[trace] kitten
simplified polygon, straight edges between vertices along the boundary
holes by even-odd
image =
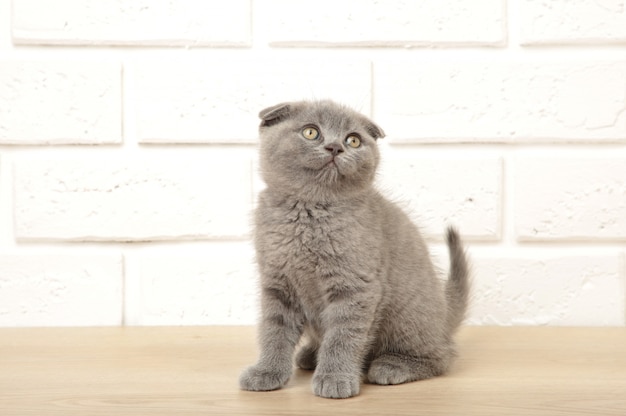
[[[261,279],[260,357],[258,363],[241,373],[240,382],[241,389],[259,391],[279,389],[286,384],[292,372],[293,353],[302,336],[306,334],[306,342],[296,355],[295,362],[302,369],[315,370],[312,383],[314,395],[330,398],[347,398],[358,394],[362,375],[371,383],[387,385],[403,383],[442,375],[449,367],[456,353],[452,336],[464,317],[469,289],[467,260],[458,233],[451,227],[446,231],[452,269],[444,290],[436,275],[424,242],[417,229],[399,208],[376,191],[372,185],[380,158],[376,140],[385,136],[383,130],[363,115],[330,101],[284,103],[260,111],[260,159],[262,176],[268,187],[260,195],[255,217],[256,227],[255,242]]]

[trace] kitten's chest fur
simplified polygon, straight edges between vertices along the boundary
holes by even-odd
[[[365,211],[362,203],[346,203],[320,204],[286,200],[278,203],[262,196],[257,213],[257,233],[256,240],[260,266],[266,268],[277,282],[287,285],[303,308],[311,315],[319,313],[332,298],[342,292],[346,293],[366,285],[372,280],[372,275],[379,267],[379,250],[373,250],[376,243],[375,232],[366,225],[367,219],[363,215]]]

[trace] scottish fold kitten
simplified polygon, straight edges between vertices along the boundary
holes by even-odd
[[[260,357],[257,364],[245,370],[240,377],[241,389],[256,391],[274,390],[284,386],[292,373],[294,352],[304,334],[304,340],[295,358],[297,367],[314,371],[312,383],[314,395],[330,398],[347,398],[358,394],[362,377],[369,383],[388,385],[425,379],[445,373],[455,355],[453,333],[463,320],[469,291],[468,266],[460,238],[453,228],[446,230],[450,256],[450,274],[444,289],[436,275],[425,244],[417,229],[400,209],[374,189],[373,183],[379,159],[376,140],[385,136],[382,129],[361,114],[330,101],[284,103],[260,111],[260,159],[262,176],[268,187],[260,195],[255,216],[255,242],[261,279]]]

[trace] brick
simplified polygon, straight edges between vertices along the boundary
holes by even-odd
[[[411,150],[402,148],[384,157],[378,177],[378,186],[384,194],[400,204],[422,230],[425,236],[431,239],[442,239],[446,226],[455,225],[460,231],[465,239],[482,240],[496,240],[500,238],[501,222],[501,198],[502,164],[499,158],[464,159],[445,157],[435,157],[422,154],[420,149]]]
[[[285,101],[313,98],[332,98],[353,106],[366,113],[370,112],[371,91],[371,70],[369,61],[363,60],[338,61],[331,65],[319,66],[305,60],[259,60],[249,59],[219,60],[206,59],[202,60],[186,60],[168,63],[143,61],[130,65],[126,73],[128,97],[136,128],[136,134],[142,143],[256,142],[259,120],[257,115],[263,108]]]
[[[589,254],[587,249],[580,253],[563,255],[553,254],[546,254],[546,248],[539,252],[520,251],[515,257],[508,254],[491,258],[488,254],[472,255],[474,287],[469,317],[467,323],[471,325],[547,325],[570,326],[622,326],[626,323],[624,313],[624,278],[620,256],[616,254]]]
[[[0,326],[71,326],[120,325],[122,321],[123,307],[122,301],[123,271],[122,258],[118,255],[94,255],[90,254],[72,255],[47,252],[46,254],[26,254],[4,253],[0,254]]]
[[[1,154],[0,155],[0,247],[5,247],[13,243],[13,229],[14,227],[12,213],[12,203],[11,199],[12,195],[12,184],[10,174],[11,170],[8,162],[8,158]]]
[[[540,44],[583,44],[587,43],[600,44],[626,43],[626,7],[623,0],[554,0],[550,1],[524,0],[519,4],[522,43],[527,45]]]
[[[404,60],[375,63],[374,72],[375,118],[392,138],[400,142],[578,142],[626,141],[626,104],[623,93],[626,88],[626,61],[612,62],[605,61],[560,63],[492,62],[421,63]]]
[[[515,218],[517,234],[520,240],[626,240],[626,158],[618,157],[577,158],[560,156],[553,158],[520,157],[514,164],[515,190]]]
[[[45,0],[13,0],[13,39],[16,44],[71,45],[171,45],[200,46],[244,46],[250,44],[251,19],[250,0],[234,0],[220,3],[191,0],[159,1],[147,0],[135,0],[131,2],[120,0],[107,1],[93,0],[60,0],[53,2]]]
[[[169,156],[120,159],[116,157],[46,160],[21,159],[15,163],[15,217],[17,238],[21,241],[43,240],[62,241],[135,241],[220,238],[237,238],[248,234],[249,212],[251,208],[251,164],[249,159],[220,153],[200,155],[172,152]]]
[[[10,27],[11,5],[12,6],[10,1],[0,1],[0,15],[2,19],[0,25],[4,26],[4,30],[0,31],[0,49],[8,50],[11,47],[10,30],[8,30]]]
[[[141,306],[134,312],[136,316],[131,320],[138,325],[249,325],[257,323],[258,305],[257,275],[253,260],[254,256],[251,244],[247,242],[223,242],[206,245],[185,251],[144,254],[137,258],[141,291],[137,303]]]
[[[0,60],[0,144],[90,144],[117,143],[121,142],[122,123],[121,118],[121,67],[118,63],[82,61],[24,61]]]
[[[471,2],[459,0],[424,1],[394,0],[382,2],[374,0],[357,0],[345,1],[321,0],[314,2],[295,2],[287,0],[272,0],[266,3],[267,12],[265,26],[269,34],[270,44],[276,46],[417,46],[501,45],[505,43],[504,24],[504,2],[500,0],[480,0]],[[273,12],[280,9],[280,13]]]

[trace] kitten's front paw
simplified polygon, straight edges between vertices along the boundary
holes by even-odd
[[[352,397],[358,395],[360,390],[360,377],[357,375],[345,374],[342,373],[338,374],[315,374],[313,380],[313,391],[315,395],[326,398],[334,398],[336,399]]]
[[[284,371],[272,369],[264,369],[257,366],[252,366],[245,370],[241,375],[239,381],[241,389],[251,391],[267,391],[279,389],[286,384],[291,374],[289,371]]]

